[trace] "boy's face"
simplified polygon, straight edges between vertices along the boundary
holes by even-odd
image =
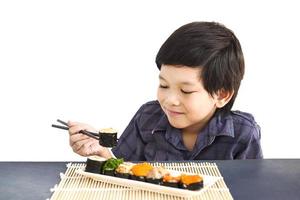
[[[161,68],[159,78],[159,86],[157,94],[157,98],[171,125],[176,128],[198,131],[206,124],[213,115],[217,107],[216,108],[217,97],[212,97],[204,88],[202,82],[199,77],[200,77],[201,69],[182,66],[162,65]]]

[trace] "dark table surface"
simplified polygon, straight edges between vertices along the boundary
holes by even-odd
[[[240,160],[208,161],[216,163],[234,199],[243,200],[251,199],[296,200],[300,200],[300,159],[266,159],[262,160]],[[44,200],[51,197],[50,187],[51,188],[60,182],[59,172],[65,172],[67,162],[0,162],[0,199],[6,199],[4,200],[15,199],[13,200],[22,199],[40,199]]]

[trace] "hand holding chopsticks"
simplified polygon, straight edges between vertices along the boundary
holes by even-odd
[[[68,123],[65,122],[59,119],[57,119],[57,122],[61,123],[62,125],[60,125],[52,124],[52,127],[61,129],[65,130],[69,130],[69,126]],[[92,132],[84,130],[80,130],[79,133],[86,135],[97,140],[99,140],[99,134],[97,133]],[[63,124],[65,126],[62,126]]]
[[[52,127],[70,131],[69,132],[69,137],[70,145],[74,152],[82,156],[88,156],[95,155],[107,158],[111,158],[113,156],[110,151],[107,147],[113,147],[117,145],[118,138],[117,137],[117,132],[111,128],[107,129],[102,129],[97,133],[88,131],[83,129],[96,130],[87,124],[77,122],[67,123],[63,121],[58,119],[57,122],[59,122],[61,125],[52,124]],[[89,139],[81,135],[82,134],[94,139]]]

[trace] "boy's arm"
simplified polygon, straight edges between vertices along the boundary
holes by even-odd
[[[143,105],[137,112],[132,119],[127,127],[124,131],[119,139],[117,146],[111,149],[111,151],[115,157],[122,158],[127,161],[141,161],[145,160],[144,151],[144,149],[145,145],[140,133],[140,118],[142,114],[143,109]]]
[[[248,141],[247,140],[244,144],[244,148],[239,151],[236,155],[234,159],[262,159],[263,157],[260,141],[261,138],[260,127],[257,125],[250,130]]]

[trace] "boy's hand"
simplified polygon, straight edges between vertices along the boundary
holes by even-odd
[[[76,122],[72,122],[68,121],[69,129],[69,142],[74,152],[82,156],[87,156],[96,155],[101,156],[106,158],[110,158],[111,156],[107,148],[103,147],[99,144],[99,141],[95,139],[80,133],[78,131],[85,130],[93,132],[98,132],[96,129],[87,124]]]

